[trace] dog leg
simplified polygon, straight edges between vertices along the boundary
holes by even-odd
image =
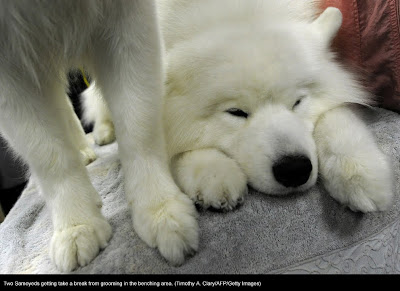
[[[364,124],[349,107],[343,106],[329,111],[323,115],[317,123],[314,134],[318,152],[320,171],[325,186],[331,196],[340,202],[350,207],[354,211],[368,212],[372,211],[385,210],[389,207],[393,196],[393,179],[391,167],[385,155],[381,152],[376,143],[373,136]]]
[[[100,145],[104,145],[109,144],[115,141],[115,137],[114,126],[112,121],[111,114],[103,98],[93,82],[93,84],[81,94],[82,102],[84,110],[83,113],[85,123],[93,123],[93,136],[96,144]]]
[[[97,38],[94,48],[93,70],[96,82],[108,104],[114,124],[119,150],[120,158],[125,177],[125,191],[132,210],[133,225],[136,232],[150,246],[157,247],[162,255],[172,264],[178,265],[183,263],[185,256],[198,249],[198,227],[196,218],[197,212],[191,200],[181,192],[174,182],[168,166],[162,123],[163,105],[162,97],[164,92],[160,42],[153,2],[147,0],[123,2],[127,5],[134,5],[133,9],[137,12],[136,18],[130,15],[119,15],[107,25],[114,28],[113,33],[104,38]]]
[[[60,271],[68,272],[79,266],[87,265],[107,243],[111,236],[111,227],[102,215],[98,206],[99,198],[97,193],[91,184],[86,170],[81,160],[78,147],[70,134],[65,134],[68,130],[68,121],[62,118],[70,114],[71,109],[65,97],[65,90],[57,81],[55,86],[48,83],[42,84],[41,89],[28,85],[29,81],[22,80],[22,75],[18,82],[18,86],[10,86],[9,82],[2,78],[0,85],[2,89],[0,93],[0,129],[12,147],[27,161],[32,175],[37,181],[51,214],[54,232],[51,240],[50,251],[50,257]]]
[[[247,180],[245,175],[239,167],[236,162],[221,152],[215,149],[203,149],[187,152],[174,159],[172,170],[178,184],[181,188],[191,199],[204,208],[212,207],[218,209],[231,210],[244,201],[244,197],[247,193]]]
[[[76,115],[73,108],[72,104],[66,95],[66,107],[63,112],[65,115],[64,119],[68,122],[68,127],[67,134],[70,134],[70,137],[72,140],[78,147],[80,151],[83,163],[87,165],[97,159],[96,155],[85,135],[83,128],[80,121]]]

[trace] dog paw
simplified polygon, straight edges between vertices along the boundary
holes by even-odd
[[[83,224],[79,224],[56,230],[55,231],[52,237],[50,245],[50,255],[52,260],[60,271],[65,272],[70,272],[80,266],[84,266],[90,263],[97,255],[101,249],[105,248],[108,242],[111,237],[112,231],[111,227],[107,221],[102,217],[96,217],[91,220],[90,223]]]
[[[230,167],[220,166],[222,167],[204,168],[203,170],[198,176],[192,187],[186,189],[187,195],[198,205],[205,209],[210,208],[219,209],[227,211],[231,211],[243,203],[248,190],[246,177],[234,163]]]
[[[369,212],[386,210],[390,207],[393,197],[393,182],[391,172],[391,168],[383,156],[374,156],[373,161],[365,159],[362,160],[346,156],[336,157],[332,156],[326,165],[324,165],[322,170],[325,174],[325,185],[331,196],[354,211]]]
[[[391,204],[393,197],[394,176],[392,167],[388,159],[375,142],[375,138],[358,115],[353,107],[345,106],[341,106],[324,113],[317,122],[314,132],[314,136],[318,151],[319,168],[325,187],[333,198],[346,205],[354,211],[369,212],[387,210]]]
[[[387,210],[392,200],[391,198],[392,194],[384,193],[381,195],[374,193],[369,193],[366,191],[363,192],[365,193],[361,195],[353,194],[349,195],[347,204],[349,208],[353,211],[357,212],[358,211],[366,213],[368,212],[381,211]]]
[[[243,203],[248,190],[246,177],[235,161],[216,151],[208,150],[197,153],[193,152],[188,156],[184,157],[177,165],[177,180],[178,184],[187,195],[198,205],[206,209],[210,207],[227,211],[233,210],[234,208]]]
[[[111,121],[107,121],[107,122],[96,123],[93,132],[93,136],[96,144],[101,146],[102,145],[106,145],[111,143],[115,141],[116,138],[115,135],[114,127]]]
[[[133,207],[133,211],[132,215],[133,219],[134,227],[139,236],[151,247],[157,247],[162,256],[172,265],[177,266],[181,265],[185,260],[186,256],[194,254],[198,248],[198,235],[197,212],[192,202],[182,193],[179,195],[154,205],[147,206]]]
[[[88,147],[85,148],[80,150],[82,160],[85,166],[88,165],[97,159],[97,155],[96,154],[92,148],[88,146]]]

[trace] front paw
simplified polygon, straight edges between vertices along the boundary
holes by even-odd
[[[85,166],[88,165],[97,159],[97,156],[93,149],[89,146],[86,147],[80,150],[82,160]]]
[[[346,156],[331,156],[322,166],[321,170],[325,175],[325,185],[331,196],[343,204],[348,206],[351,210],[364,212],[383,211],[389,208],[393,199],[393,181],[391,168],[389,163],[383,155],[372,156],[359,158]]]
[[[90,263],[96,256],[100,250],[104,248],[111,237],[112,231],[111,227],[107,221],[100,215],[97,217],[92,217],[90,221],[84,223],[58,229],[55,230],[50,243],[50,257],[60,271],[65,272],[69,272],[75,269],[79,266],[84,266]]]
[[[157,247],[163,257],[171,264],[175,266],[179,266],[185,261],[185,257],[193,254],[197,251],[199,238],[198,233],[197,213],[193,204],[183,193],[179,193],[179,195],[171,197],[168,199],[147,205],[139,205],[133,204],[132,213],[134,228],[140,237],[151,247]]]
[[[115,135],[115,131],[113,123],[110,121],[105,121],[101,122],[96,122],[94,126],[93,132],[93,136],[96,144],[100,146],[109,144],[115,141],[116,137]]]
[[[206,209],[210,207],[227,211],[232,210],[243,202],[248,190],[246,177],[235,161],[225,156],[221,153],[214,151],[195,152],[189,157],[185,157],[177,164],[176,177],[178,184],[187,195],[198,205]]]

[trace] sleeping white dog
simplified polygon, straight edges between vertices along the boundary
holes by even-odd
[[[101,201],[90,181],[82,159],[86,163],[95,158],[94,153],[86,142],[82,129],[65,94],[65,71],[71,67],[84,66],[95,79],[109,105],[119,145],[119,152],[125,177],[125,188],[127,199],[131,206],[134,226],[138,234],[150,245],[158,248],[162,255],[173,264],[182,264],[185,255],[197,249],[198,242],[196,212],[191,200],[178,189],[169,171],[161,121],[162,116],[163,74],[161,44],[154,2],[147,0],[124,1],[70,0],[0,0],[0,131],[15,151],[28,163],[31,173],[37,180],[51,213],[54,232],[50,245],[50,257],[61,271],[67,271],[88,264],[107,243],[112,235],[111,227],[101,213]]]
[[[161,29],[165,40],[167,69],[167,89],[164,108],[164,127],[172,172],[179,186],[193,201],[204,206],[229,210],[241,203],[249,185],[262,192],[279,195],[306,190],[315,184],[319,174],[330,195],[353,210],[365,212],[384,210],[391,205],[393,193],[393,176],[390,163],[375,142],[374,138],[358,116],[356,104],[370,103],[369,95],[360,87],[356,77],[339,64],[330,50],[330,45],[341,25],[342,16],[339,10],[330,7],[317,18],[313,16],[317,10],[315,1],[283,0],[160,0]],[[97,144],[109,143],[113,138],[113,127],[107,108],[96,93],[95,86],[85,91],[86,120],[95,122],[94,134]]]

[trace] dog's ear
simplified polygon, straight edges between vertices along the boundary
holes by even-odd
[[[329,7],[311,24],[315,30],[320,36],[326,46],[330,46],[334,38],[338,32],[342,24],[342,14],[338,8]]]

